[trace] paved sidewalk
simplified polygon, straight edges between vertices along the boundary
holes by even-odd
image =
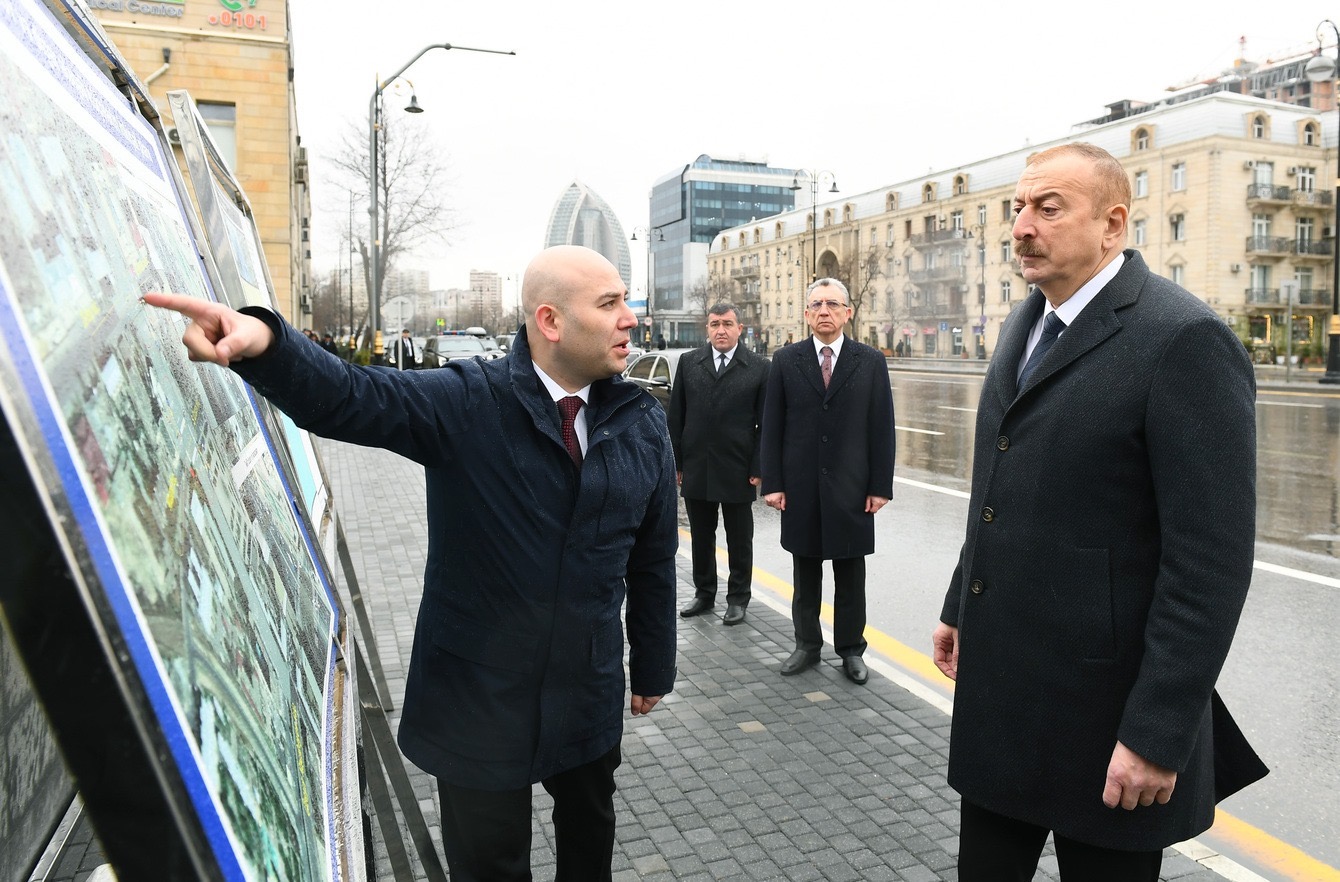
[[[619,821],[614,862],[614,882],[646,879],[683,882],[735,879],[852,882],[956,880],[958,798],[946,783],[949,719],[945,712],[886,678],[874,665],[865,687],[848,683],[830,646],[819,668],[783,679],[777,669],[793,645],[790,619],[755,598],[745,624],[724,628],[719,614],[680,621],[677,690],[648,716],[627,719],[616,802]],[[387,452],[320,440],[319,445],[372,622],[383,665],[398,707],[409,657],[426,548],[422,468]],[[536,786],[533,863],[537,881],[554,879],[549,796]],[[1172,848],[1165,855],[1162,879],[1217,882],[1225,878]],[[435,840],[440,842],[435,784],[430,777],[410,767],[411,780]],[[693,594],[685,546],[679,557],[679,601],[686,604]],[[1050,845],[1035,879],[1057,879]],[[377,880],[392,879],[379,841]]]

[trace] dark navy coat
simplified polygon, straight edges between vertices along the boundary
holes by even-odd
[[[681,491],[685,499],[730,503],[752,503],[757,493],[749,478],[760,476],[759,443],[766,385],[770,366],[768,360],[738,345],[724,372],[718,374],[714,360],[718,354],[711,344],[681,356],[668,408],[669,428],[678,469],[683,473]]]
[[[1115,849],[1156,850],[1208,829],[1230,769],[1216,768],[1216,752],[1240,736],[1227,713],[1212,713],[1212,691],[1231,642],[1252,574],[1255,524],[1255,395],[1253,371],[1241,343],[1218,315],[1187,291],[1151,273],[1137,251],[1127,250],[1123,267],[1064,331],[1016,396],[1016,373],[1029,331],[1043,311],[1043,297],[1036,289],[1005,322],[978,403],[972,486],[965,543],[940,619],[959,628],[960,648],[951,736],[948,781],[967,801],[1087,843]],[[1146,759],[1179,773],[1170,803],[1129,810],[1106,808],[1101,800],[1111,754],[1118,741]]]
[[[829,560],[866,556],[874,551],[874,515],[864,512],[867,495],[891,499],[895,458],[894,413],[887,361],[881,352],[848,337],[843,343],[828,386],[825,390],[813,337],[780,348],[773,356],[765,401],[761,447],[763,495],[780,491],[786,493],[786,507],[781,520],[781,545],[792,554]]]
[[[427,772],[460,786],[491,790],[520,788],[593,760],[610,751],[621,738],[626,698],[622,609],[625,600],[631,692],[655,697],[672,691],[675,673],[675,555],[678,543],[674,465],[664,415],[654,398],[618,377],[593,383],[587,414],[589,444],[581,470],[575,468],[560,439],[558,411],[535,372],[523,330],[508,357],[494,361],[454,361],[440,369],[409,372],[350,366],[265,314],[278,336],[271,353],[235,365],[238,373],[302,427],[324,437],[388,449],[425,465],[429,548],[398,739],[405,756]]]

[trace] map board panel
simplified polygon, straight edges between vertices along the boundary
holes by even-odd
[[[207,839],[211,875],[226,879],[337,880],[331,788],[331,688],[338,617],[314,544],[295,515],[292,489],[250,391],[227,370],[189,363],[180,342],[184,319],[140,304],[142,292],[165,291],[206,298],[214,296],[181,201],[182,187],[161,133],[140,116],[38,0],[9,0],[0,34],[0,257],[0,405],[11,428],[29,452],[58,531],[64,534],[106,643],[148,702],[126,706],[169,747],[162,774],[178,776]]]

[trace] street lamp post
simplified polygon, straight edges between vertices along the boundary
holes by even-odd
[[[515,55],[515,51],[505,51],[458,46],[448,43],[439,43],[426,46],[391,76],[378,84],[369,101],[370,197],[369,215],[371,219],[369,285],[370,329],[372,333],[374,350],[381,330],[379,313],[380,307],[379,226],[378,211],[379,207],[378,184],[377,135],[380,128],[380,113],[379,100],[384,90],[395,81],[424,54],[433,49],[472,51],[492,54]],[[410,104],[404,109],[408,112],[418,113],[423,111],[418,104],[416,95],[412,93]]]
[[[659,228],[638,226],[633,231],[629,241],[637,241],[640,233],[646,241],[646,279],[645,284],[647,300],[647,308],[646,317],[647,321],[644,341],[649,349],[653,339],[655,330],[654,305],[653,242],[664,242],[664,234]]]
[[[1328,328],[1329,346],[1326,371],[1320,382],[1327,384],[1340,384],[1340,252],[1340,174],[1340,100],[1340,96],[1335,86],[1336,77],[1340,70],[1340,30],[1334,22],[1328,19],[1318,24],[1317,33],[1319,45],[1318,54],[1308,62],[1305,68],[1306,77],[1313,83],[1332,81],[1332,104],[1338,120],[1336,149],[1337,165],[1333,205],[1334,219],[1332,225],[1332,309]],[[1329,25],[1337,40],[1337,58],[1333,60],[1321,54],[1322,27]]]
[[[807,178],[811,195],[811,277],[811,283],[818,280],[817,269],[817,187],[823,182],[831,183],[831,188],[826,192],[833,193],[838,193],[834,173],[825,170],[821,171],[802,169],[795,174],[791,188],[792,192],[802,190],[801,178]]]

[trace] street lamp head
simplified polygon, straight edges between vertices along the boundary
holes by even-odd
[[[831,193],[838,193],[840,192],[836,184],[835,180],[834,180],[831,187],[828,192]]]
[[[418,114],[423,112],[423,108],[418,103],[416,94],[412,93],[409,105],[404,108],[405,112]]]
[[[1314,83],[1320,83],[1330,81],[1335,77],[1336,69],[1336,61],[1328,56],[1317,54],[1305,66],[1304,72],[1308,80]]]

